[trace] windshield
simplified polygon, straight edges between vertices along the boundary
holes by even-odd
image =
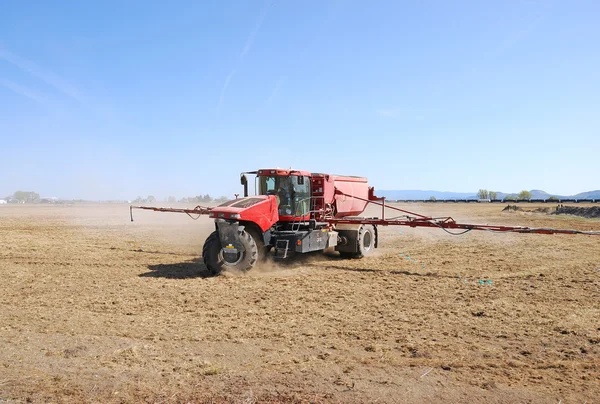
[[[277,198],[279,210],[279,214],[283,216],[304,216],[309,213],[310,199],[310,184],[309,177],[299,176],[258,176],[259,184],[259,195],[273,195]]]

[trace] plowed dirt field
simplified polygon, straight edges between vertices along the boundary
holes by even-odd
[[[361,260],[340,259],[335,253],[315,254],[289,265],[266,265],[243,276],[209,277],[200,259],[201,246],[214,225],[206,216],[194,222],[184,215],[138,211],[132,224],[126,205],[66,206],[7,206],[0,207],[0,402],[164,402],[354,402],[585,403],[599,402],[600,390],[600,236],[496,234],[474,231],[457,238],[438,229],[381,228],[380,247],[374,255]],[[427,214],[450,215],[463,222],[600,230],[600,220],[529,213],[501,213],[504,204],[410,204],[402,207]]]

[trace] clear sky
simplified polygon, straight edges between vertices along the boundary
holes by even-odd
[[[511,192],[534,188],[565,195],[600,188],[600,2],[596,1],[261,1],[1,1],[0,10],[0,197],[18,190],[33,190],[44,196],[95,199],[178,196],[231,195],[240,190],[240,171],[275,166],[368,177],[375,189],[429,189],[468,192],[482,188]]]

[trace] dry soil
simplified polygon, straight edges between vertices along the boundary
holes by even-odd
[[[194,221],[182,214],[136,212],[136,222],[129,222],[127,205],[71,206],[8,206],[0,208],[0,402],[241,402],[476,402],[593,403],[600,395],[600,237],[473,233],[457,237],[437,229],[381,228],[380,247],[373,256],[360,260],[344,260],[332,253],[311,255],[290,265],[266,265],[243,276],[209,277],[199,257],[203,241],[214,226],[206,216]],[[600,230],[599,220],[520,212],[502,213],[503,204],[415,204],[403,206],[410,210],[455,217],[456,221]]]

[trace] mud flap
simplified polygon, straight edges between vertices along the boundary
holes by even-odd
[[[336,251],[353,253],[358,251],[358,239],[359,231],[357,230],[337,229],[338,234],[343,241],[343,242],[337,244],[335,248]]]

